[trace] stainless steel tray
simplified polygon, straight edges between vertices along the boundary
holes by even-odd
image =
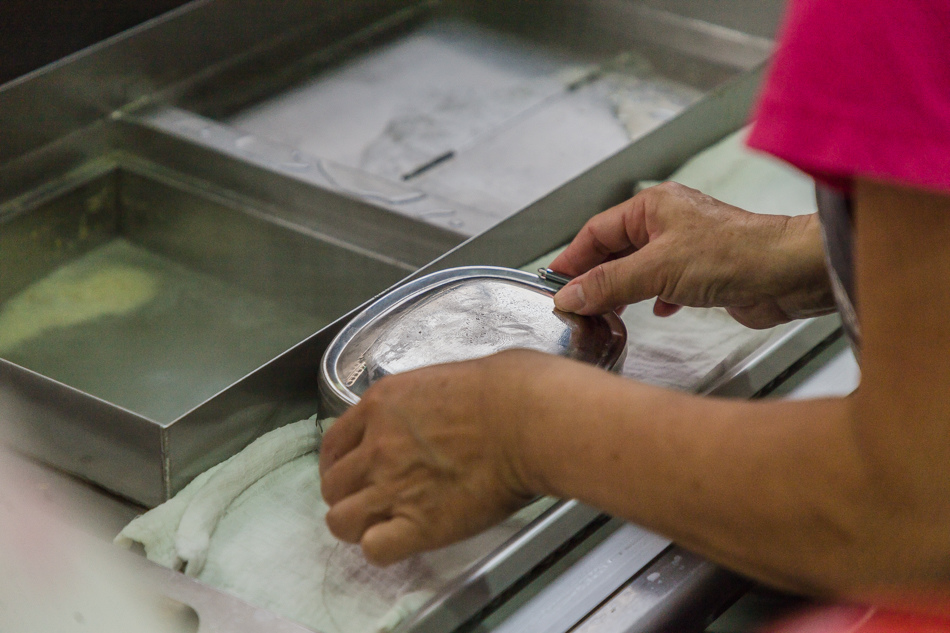
[[[285,43],[255,57],[254,62],[238,61],[218,73],[181,84],[171,92],[176,110],[136,110],[144,123],[228,153],[258,161],[301,178],[373,197],[394,211],[468,237],[484,231],[627,147],[765,61],[772,44],[766,39],[635,2],[611,0],[570,0],[523,2],[450,0],[408,3],[381,20],[347,32],[330,46],[310,49],[293,34],[294,46]],[[339,25],[327,20],[320,30]]]
[[[148,164],[114,165],[106,162],[90,167],[33,200],[19,200],[0,209],[0,326],[0,387],[4,395],[0,409],[7,420],[31,420],[29,425],[16,425],[20,448],[146,505],[158,504],[199,471],[239,450],[255,437],[290,416],[312,413],[312,406],[293,412],[295,401],[234,394],[224,398],[242,400],[244,405],[223,415],[202,415],[197,409],[236,382],[407,275],[414,266],[294,226],[241,199],[216,192],[212,183],[195,184]]]

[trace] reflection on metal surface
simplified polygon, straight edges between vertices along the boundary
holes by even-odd
[[[341,165],[336,165],[326,160],[320,160],[317,164],[321,172],[331,183],[344,191],[389,204],[400,205],[421,200],[426,197],[424,193],[406,190],[380,178],[376,178],[364,172]]]
[[[710,563],[699,557],[674,545],[648,566],[644,567],[575,629],[573,633],[653,633],[661,631],[702,631],[710,616],[717,614],[737,598],[748,585],[747,581]]]
[[[520,579],[553,556],[564,546],[569,546],[572,539],[590,528],[603,525],[603,518],[598,511],[575,501],[566,501],[557,504],[484,560],[450,584],[438,595],[429,601],[416,613],[401,624],[393,633],[440,633],[454,630],[468,621],[497,597],[501,596]]]
[[[220,153],[232,155],[278,174],[312,185],[358,198],[401,215],[422,220],[464,235],[476,234],[502,219],[496,214],[474,210],[461,204],[428,194],[398,180],[390,179],[328,159],[290,145],[247,133],[233,127],[210,120],[190,112],[174,108],[161,108],[134,116],[119,116],[120,120],[169,133],[210,148]]]
[[[321,71],[254,101],[225,119],[229,125],[394,182],[410,182],[415,189],[463,205],[466,213],[479,212],[500,221],[606,158],[683,111],[716,85],[768,53],[768,42],[724,29],[710,31],[707,25],[636,5],[572,3],[536,7],[536,21],[557,20],[566,11],[580,20],[575,28],[605,35],[617,19],[630,25],[626,39],[612,34],[596,41],[588,35],[538,34],[532,28],[509,21],[516,9],[498,4],[458,2],[434,7],[422,17],[392,28],[389,37],[371,47],[354,47]],[[707,43],[719,39],[728,44],[712,62],[707,52],[690,45],[699,33]],[[457,217],[458,231],[471,235],[479,225]]]
[[[628,524],[621,527],[574,565],[541,591],[526,605],[494,629],[497,633],[518,633],[529,630],[538,633],[564,633],[572,628],[598,606],[601,602],[639,572],[670,545],[669,541],[638,527]]]
[[[738,361],[734,367],[703,392],[709,395],[728,397],[748,398],[759,393],[797,361],[810,351],[825,341],[840,336],[841,330],[841,320],[837,314],[823,316],[794,322],[779,328],[780,334],[772,339],[748,356]]]
[[[847,338],[842,336],[814,357],[797,373],[768,394],[769,397],[786,397],[790,399],[809,399],[833,396],[845,396],[855,391],[860,383],[860,368]]]
[[[460,361],[483,357],[504,349],[523,348],[595,362],[601,358],[600,346],[607,347],[611,344],[611,333],[606,323],[556,311],[549,295],[534,291],[526,292],[524,286],[490,279],[476,279],[447,285],[428,296],[419,297],[414,308],[397,316],[380,329],[378,336],[364,355],[368,379],[373,382],[385,375],[399,373],[434,364]]]
[[[549,268],[540,268],[538,271],[538,276],[542,279],[558,286],[563,286],[570,282],[573,278],[554,271]]]

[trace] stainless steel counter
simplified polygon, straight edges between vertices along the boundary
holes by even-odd
[[[329,341],[356,310],[379,293],[420,274],[459,265],[520,266],[568,241],[590,215],[628,197],[635,181],[663,178],[685,159],[742,125],[772,43],[767,38],[781,2],[776,0],[764,11],[729,11],[718,17],[696,0],[425,1],[284,2],[274,11],[269,5],[222,0],[202,0],[0,89],[0,303],[58,267],[75,262],[117,239],[167,261],[320,320],[312,329],[224,381],[167,418],[27,361],[0,357],[0,416],[22,450],[149,507],[166,499],[202,470],[224,459],[270,428],[312,414],[317,401],[316,367]],[[645,531],[605,519],[569,501],[474,568],[403,626],[405,631],[522,627],[524,622],[550,629],[648,630],[673,617],[696,617],[736,592],[738,580]],[[748,397],[765,388],[838,328],[833,318],[794,326],[739,361],[710,389],[713,394]],[[39,485],[62,490],[65,500],[92,511],[92,530],[109,534],[140,507],[46,468],[27,465]],[[239,626],[221,619],[232,599],[170,572],[143,567],[171,596],[192,599],[207,631]],[[268,616],[257,630],[293,630],[296,626]],[[112,369],[106,382],[124,380],[123,372]]]

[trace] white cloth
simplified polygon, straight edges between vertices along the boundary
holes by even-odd
[[[325,633],[357,633],[391,629],[473,563],[492,551],[542,512],[552,501],[542,500],[481,535],[445,549],[420,555],[384,569],[367,564],[358,546],[341,543],[329,533],[324,520],[328,508],[321,497],[317,453],[327,421],[316,422],[315,417],[271,431],[228,460],[200,475],[174,498],[132,521],[115,540],[122,545],[142,544],[149,559],[170,568],[181,569],[205,583]]]

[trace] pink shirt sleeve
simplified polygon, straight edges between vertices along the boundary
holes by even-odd
[[[857,176],[950,193],[950,0],[791,0],[779,44],[756,113],[749,145],[783,159],[827,183],[846,190]]]

